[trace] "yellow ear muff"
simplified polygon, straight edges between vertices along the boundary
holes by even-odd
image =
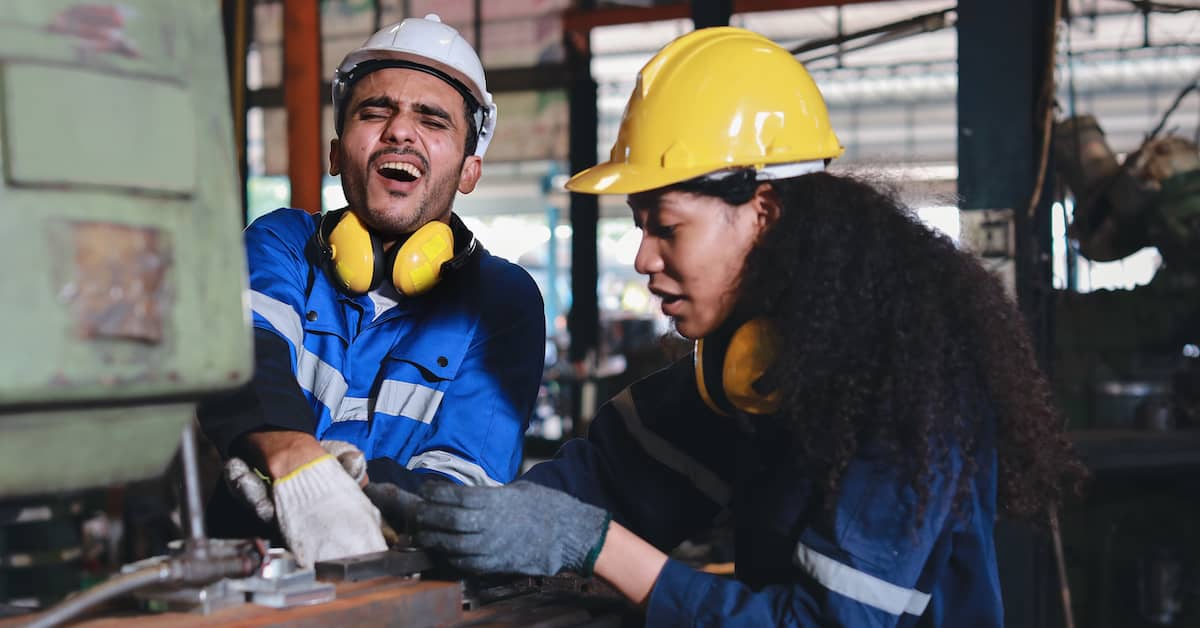
[[[773,414],[778,408],[781,395],[778,389],[762,394],[759,381],[773,363],[777,355],[778,338],[771,324],[766,319],[754,319],[739,327],[730,340],[723,363],[722,379],[726,396],[734,406],[750,414]]]
[[[759,392],[756,385],[777,357],[778,337],[769,321],[762,319],[755,319],[739,326],[731,333],[726,329],[715,332],[708,337],[696,340],[694,360],[697,385],[701,398],[709,408],[726,417],[736,409],[747,413],[762,415],[774,413],[778,408],[781,396],[780,391]]]
[[[354,212],[344,211],[326,238],[334,279],[340,283],[342,288],[354,294],[362,294],[368,292],[378,283],[382,252],[379,243],[363,224]]]
[[[423,226],[407,238],[396,253],[391,269],[393,285],[404,295],[413,296],[422,294],[433,288],[439,282],[442,265],[454,257],[454,240],[451,228],[445,223],[438,221],[432,221]]]

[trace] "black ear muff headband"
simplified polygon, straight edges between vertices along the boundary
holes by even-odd
[[[442,276],[459,271],[471,261],[479,251],[480,247],[477,239],[473,233],[465,224],[457,214],[451,213],[450,224],[456,246],[456,250],[452,258],[443,264],[440,271]]]

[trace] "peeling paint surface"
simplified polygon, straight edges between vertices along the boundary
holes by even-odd
[[[70,282],[59,293],[72,309],[76,332],[79,337],[90,339],[103,338],[126,339],[158,344],[163,338],[163,320],[169,306],[166,289],[171,265],[171,255],[168,235],[155,228],[135,227],[99,222],[71,222],[74,275]]]

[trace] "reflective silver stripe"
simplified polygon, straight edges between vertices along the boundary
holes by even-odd
[[[345,421],[367,421],[369,417],[369,399],[360,397],[343,397],[335,412],[331,408],[331,422],[335,423]]]
[[[930,602],[931,595],[914,589],[908,605],[905,610],[906,613],[918,616],[922,615]]]
[[[623,419],[626,429],[647,454],[665,466],[683,475],[691,481],[697,489],[721,506],[727,506],[731,498],[731,490],[728,484],[722,480],[714,473],[655,433],[646,428],[641,421],[629,388],[625,388],[610,401]]]
[[[402,416],[420,421],[426,424],[431,423],[439,407],[443,397],[443,392],[427,386],[395,380],[384,380],[381,385],[375,408],[376,412],[397,416]]]
[[[823,586],[832,591],[858,602],[897,616],[907,613],[920,616],[925,611],[930,599],[930,595],[919,591],[898,586],[839,562],[813,550],[802,543],[797,543],[795,562]]]
[[[309,392],[319,401],[328,408],[332,419],[337,421],[341,415],[340,407],[345,397],[348,387],[343,375],[335,368],[322,360],[315,354],[301,348],[299,356],[299,364],[297,368],[296,377],[300,387]]]
[[[368,417],[366,398],[345,398],[348,387],[343,375],[303,346],[304,331],[299,315],[287,304],[258,291],[251,291],[251,301],[253,310],[265,319],[291,342],[297,354],[296,378],[301,388],[309,392],[329,409],[332,422],[355,420],[366,421]]]
[[[251,291],[251,307],[253,311],[261,316],[289,341],[297,351],[302,350],[302,345],[304,333],[299,314],[289,305],[265,294],[257,291]]]
[[[343,375],[335,368],[303,347],[304,332],[300,317],[290,305],[257,291],[251,291],[251,308],[266,320],[294,346],[298,360],[296,375],[299,385],[329,409],[332,422],[369,420],[368,402],[367,398],[345,397],[348,387]],[[442,392],[426,386],[393,380],[386,380],[382,383],[375,410],[391,415],[404,416],[429,424],[437,412],[443,397]]]
[[[417,469],[424,468],[434,470],[456,478],[465,485],[472,486],[500,486],[501,483],[489,477],[482,467],[474,463],[444,451],[432,450],[413,456],[406,465],[408,469]]]

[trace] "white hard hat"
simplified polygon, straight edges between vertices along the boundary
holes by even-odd
[[[478,138],[475,154],[482,157],[486,151],[495,129],[497,109],[491,95],[487,90],[483,68],[477,53],[454,28],[442,23],[439,16],[431,13],[422,18],[409,18],[380,30],[365,41],[361,47],[347,54],[335,73],[332,86],[335,125],[339,136],[343,125],[343,108],[355,82],[375,70],[391,67],[407,67],[427,72],[441,78],[454,87],[473,105]]]

